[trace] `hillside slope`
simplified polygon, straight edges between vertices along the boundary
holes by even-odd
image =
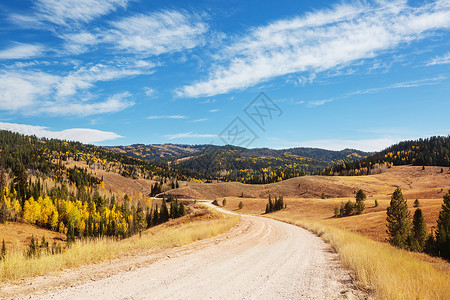
[[[339,198],[354,197],[354,192],[359,189],[363,189],[370,198],[389,199],[396,187],[400,187],[408,199],[441,198],[444,191],[450,189],[450,172],[448,168],[441,174],[441,167],[428,167],[424,170],[417,166],[395,166],[380,174],[361,176],[305,176],[293,178],[276,183],[257,185],[246,184],[235,182],[205,183],[190,182],[182,183],[179,189],[172,190],[167,193],[181,197],[201,199],[213,199],[227,197],[241,197],[243,192],[245,198],[267,198],[269,194],[273,196],[279,196],[301,198],[321,198],[323,193],[326,198]]]
[[[358,159],[367,157],[370,153],[349,149],[345,149],[341,151],[335,151],[313,148],[295,148],[278,150],[263,148],[248,149],[229,145],[225,146],[203,145],[175,145],[171,144],[159,145],[147,145],[137,144],[137,145],[110,147],[111,150],[134,157],[161,163],[166,163],[177,169],[199,173],[210,179],[219,179],[227,181],[237,181],[245,183],[269,183],[307,174],[313,174],[333,164],[352,161]]]

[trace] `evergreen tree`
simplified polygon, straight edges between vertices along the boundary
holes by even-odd
[[[240,210],[241,209],[242,209],[244,205],[242,201],[240,201],[238,206]]]
[[[183,202],[180,202],[179,209],[179,217],[185,216],[186,214],[186,210],[184,205]]]
[[[341,204],[339,212],[339,216],[342,217],[345,215],[345,207],[343,202],[341,202]]]
[[[378,207],[378,203],[377,199],[375,199],[374,204],[375,207]]]
[[[1,260],[5,259],[6,255],[6,247],[5,240],[3,239],[1,251],[0,256],[0,260]]]
[[[147,228],[150,228],[152,225],[152,209],[151,211],[148,207],[146,213]]]
[[[414,202],[413,207],[417,208],[420,207],[420,203],[418,199],[417,198]]]
[[[354,213],[355,205],[354,203],[349,200],[349,201],[345,203],[344,208],[344,216],[349,216],[353,214]]]
[[[179,216],[179,211],[178,200],[175,198],[176,199],[171,201],[170,213],[170,217],[173,219],[178,218]]]
[[[138,206],[136,212],[136,230],[138,231],[139,235],[140,237],[142,232],[142,231],[147,228],[147,222],[146,217],[142,208],[140,204],[140,202],[138,202]]]
[[[391,245],[404,249],[408,248],[408,241],[410,236],[411,226],[410,213],[407,206],[407,201],[403,197],[401,189],[397,188],[394,192],[391,198],[390,205],[387,209],[387,228],[388,240]]]
[[[34,236],[32,236],[29,246],[28,245],[27,256],[28,258],[32,258],[39,255],[39,251],[38,247],[37,242],[34,238]]]
[[[413,227],[411,249],[414,251],[422,252],[424,249],[427,238],[427,234],[426,225],[422,212],[422,211],[419,207],[415,212],[413,218]]]
[[[163,198],[159,214],[159,219],[160,223],[163,223],[168,221],[169,219],[169,212],[167,207],[165,198]]]
[[[154,211],[152,223],[153,227],[154,226],[158,225],[160,221],[159,218],[158,205],[156,204]]]
[[[448,260],[450,259],[450,189],[443,197],[443,202],[441,210],[437,221],[436,240],[436,250],[439,252],[440,256]]]
[[[362,191],[361,189],[357,191],[356,196],[356,204],[355,206],[356,210],[356,214],[360,214],[364,212],[365,208],[365,204],[364,201],[366,200],[366,196],[363,190]]]

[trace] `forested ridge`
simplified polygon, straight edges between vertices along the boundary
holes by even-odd
[[[378,172],[384,168],[389,168],[392,166],[404,165],[427,166],[435,166],[450,167],[450,136],[434,136],[429,138],[423,139],[404,141],[391,146],[380,152],[368,157],[350,162],[343,162],[324,169],[320,173],[323,175],[363,175],[372,174]]]
[[[137,144],[128,146],[113,147],[109,149],[122,153],[151,161],[166,163],[173,167],[184,170],[202,174],[206,178],[211,180],[216,179],[224,181],[239,181],[244,183],[257,184],[270,183],[308,174],[317,174],[321,170],[335,163],[351,161],[367,156],[371,153],[350,149],[345,149],[341,151],[335,151],[313,148],[296,148],[277,150],[265,148],[258,148],[250,149],[229,145],[225,146],[203,145],[176,145],[172,144],[162,145],[147,145]]]
[[[149,195],[138,194],[138,199],[132,199],[130,195],[117,195],[113,192],[105,190],[103,179],[93,175],[92,167],[134,178],[146,178],[165,182],[188,178],[188,172],[181,173],[171,168],[125,156],[97,146],[52,139],[40,139],[33,136],[27,136],[7,131],[0,131],[0,223],[7,221],[21,221],[66,234],[68,243],[76,238],[98,236],[113,236],[119,238],[124,238],[139,232],[148,227],[167,221],[169,217],[176,218],[186,213],[183,203],[178,203],[177,199],[168,198],[171,207],[166,206],[165,198],[160,208],[152,204]]]

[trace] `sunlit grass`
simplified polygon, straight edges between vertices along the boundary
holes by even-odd
[[[450,299],[450,274],[446,271],[440,271],[416,257],[413,253],[395,248],[387,244],[372,240],[359,234],[320,224],[316,222],[306,222],[288,218],[281,218],[274,216],[273,218],[305,228],[315,233],[331,245],[334,250],[339,254],[345,266],[354,271],[360,283],[365,287],[374,290],[377,299]]]

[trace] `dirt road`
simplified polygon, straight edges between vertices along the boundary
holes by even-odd
[[[145,258],[141,256],[125,258],[116,262],[89,266],[64,272],[57,277],[50,276],[33,279],[25,285],[33,286],[31,299],[352,299],[366,297],[363,293],[354,289],[349,273],[340,266],[337,255],[320,238],[301,228],[266,218],[250,216],[243,216],[240,224],[224,235],[160,253],[147,254]],[[30,295],[26,290],[12,286],[5,290],[11,295],[17,289],[14,297],[29,299]],[[67,279],[76,279],[76,274],[84,278],[68,285]],[[134,267],[124,271],[123,266],[127,265],[127,258]],[[113,272],[115,263],[120,271]],[[110,273],[106,276],[99,276],[103,272]]]

